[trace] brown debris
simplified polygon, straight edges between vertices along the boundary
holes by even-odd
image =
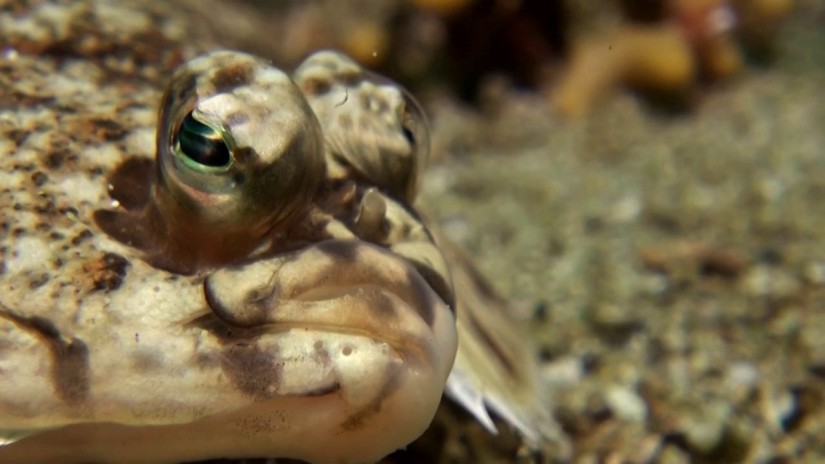
[[[734,279],[740,276],[745,271],[749,264],[747,260],[740,252],[717,245],[712,245],[696,241],[676,241],[644,247],[639,252],[639,256],[644,266],[653,271],[669,274],[692,275],[705,277],[716,276],[728,279]]]

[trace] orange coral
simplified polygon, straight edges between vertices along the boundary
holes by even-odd
[[[551,104],[560,114],[570,117],[580,116],[587,112],[600,97],[614,88],[627,86],[658,94],[684,95],[700,78],[715,81],[729,79],[741,71],[744,59],[738,37],[731,33],[736,26],[746,38],[750,35],[757,40],[770,41],[781,20],[789,13],[793,0],[736,0],[732,2],[721,0],[668,0],[665,19],[656,24],[625,23],[611,33],[587,39],[574,48],[570,64],[551,93]]]
[[[669,25],[650,27],[624,26],[611,34],[590,39],[574,48],[571,62],[551,96],[551,104],[559,113],[569,117],[578,117],[587,112],[599,98],[610,89],[627,85],[649,90],[666,91],[686,89],[695,79],[695,63],[689,46],[683,39],[678,29]]]

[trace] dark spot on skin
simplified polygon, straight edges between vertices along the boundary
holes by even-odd
[[[34,164],[26,163],[16,163],[12,166],[14,171],[26,172],[30,172],[35,170],[35,166]]]
[[[44,202],[37,205],[32,209],[37,213],[43,215],[52,215],[57,213],[57,209],[55,201],[53,195],[45,195],[41,194],[43,201]]]
[[[246,85],[250,83],[254,77],[254,69],[251,63],[245,62],[240,62],[233,65],[217,70],[213,76],[211,82],[218,93],[229,92],[238,87]]]
[[[32,278],[29,283],[29,288],[33,290],[38,288],[46,284],[50,279],[48,274],[42,273]]]
[[[116,141],[122,139],[127,133],[126,129],[121,125],[113,120],[100,118],[95,118],[90,121],[92,124],[94,133],[104,140],[111,141]]]
[[[51,170],[56,170],[62,167],[67,161],[76,160],[76,157],[70,152],[68,148],[62,147],[64,148],[58,148],[54,150],[49,152],[45,157],[44,162],[45,166]]]
[[[57,232],[52,232],[49,234],[49,238],[53,241],[57,241],[61,240],[66,237],[61,233]]]
[[[89,349],[83,341],[75,337],[68,340],[61,334],[51,321],[40,317],[32,317],[28,318],[17,315],[3,305],[0,305],[0,317],[7,319],[22,329],[31,333],[47,346],[51,355],[50,377],[56,393],[63,401],[71,405],[79,404],[87,398],[89,390]]]
[[[88,176],[95,178],[101,176],[105,171],[103,167],[98,166],[90,169],[86,172],[90,175]]]
[[[258,400],[267,400],[276,396],[276,391],[280,383],[283,366],[283,362],[279,359],[277,350],[264,352],[256,345],[237,341],[226,346],[222,354],[221,366],[236,387],[242,392]]]
[[[31,179],[33,183],[34,183],[36,187],[40,187],[45,184],[48,180],[48,176],[42,172],[38,171],[31,175]]]
[[[313,358],[325,367],[329,367],[331,363],[331,358],[328,351],[324,346],[323,342],[319,340],[315,342],[314,347],[315,352]]]
[[[84,264],[84,270],[88,272],[92,282],[91,287],[93,291],[102,290],[115,290],[120,287],[130,265],[128,260],[117,254],[109,252],[104,254],[100,259]]]
[[[78,246],[84,242],[92,238],[93,236],[92,232],[88,229],[85,229],[81,232],[71,240],[71,245]]]
[[[155,161],[149,158],[139,157],[130,157],[123,161],[112,173],[107,180],[111,187],[110,196],[121,204],[127,210],[137,210],[144,207],[150,201],[152,186],[155,176]]]

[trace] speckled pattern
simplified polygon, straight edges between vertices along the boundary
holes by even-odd
[[[0,449],[0,459],[47,461],[55,455],[84,461],[168,460],[276,454],[320,461],[373,460],[408,443],[422,432],[432,418],[456,349],[453,289],[443,256],[408,201],[413,198],[429,137],[417,106],[389,83],[366,77],[350,103],[359,109],[359,138],[338,154],[365,158],[357,168],[374,163],[365,180],[342,171],[316,185],[324,173],[318,157],[296,166],[294,157],[320,156],[323,139],[311,111],[287,76],[264,61],[242,54],[214,54],[189,62],[167,83],[171,69],[212,43],[211,37],[186,34],[190,25],[157,7],[131,11],[129,4],[93,3],[20,5],[0,16],[9,46],[4,50],[9,79],[4,83],[10,144],[3,153],[9,179],[2,210],[9,218],[3,251],[0,372],[9,381],[0,383],[1,426],[7,439],[57,426],[67,427],[37,434]],[[221,120],[248,160],[272,160],[276,179],[285,171],[301,182],[295,190],[270,192],[285,183],[254,185],[258,171],[234,173],[222,186],[240,185],[238,173],[254,187],[241,193],[271,192],[267,198],[243,197],[239,215],[279,199],[286,213],[275,218],[290,224],[239,240],[221,222],[191,225],[208,214],[180,220],[168,187],[203,177],[176,177],[185,164],[177,165],[165,147],[174,146],[180,118],[197,95],[196,112],[217,93],[223,101],[246,102],[226,113],[213,107],[204,114]],[[480,313],[464,336],[480,340],[472,354],[489,358],[487,378],[494,379],[503,368],[514,374],[509,381],[465,385],[481,412],[488,397],[538,445],[537,425],[549,419],[534,393],[533,360],[516,331],[501,343],[496,332],[511,326],[508,319],[496,319],[495,327]],[[261,240],[267,260],[243,262],[254,247],[203,257],[197,251]],[[488,309],[489,290],[468,270],[480,310],[507,308],[497,297]],[[405,161],[391,165],[366,158],[377,143]],[[159,105],[159,180],[153,183],[155,112]],[[294,146],[286,122],[303,127],[297,134],[308,143]],[[379,120],[391,123],[371,132],[360,126]],[[201,196],[192,196],[182,210],[192,212]],[[178,225],[159,226],[171,210]],[[464,377],[476,370],[471,361],[464,361]],[[196,246],[216,230],[218,235],[206,246]],[[174,448],[166,449],[165,436],[176,436]],[[368,186],[373,183],[385,187],[390,196]],[[155,89],[169,85],[163,101]],[[256,133],[271,124],[281,131]],[[195,185],[203,193],[216,183]],[[126,449],[109,446],[125,438]],[[515,411],[508,403],[514,397],[521,403]],[[298,244],[329,241],[296,250]],[[388,183],[381,179],[387,169],[393,172]],[[210,269],[228,263],[233,269]]]
[[[165,287],[176,284],[177,276],[153,274],[150,267],[133,259],[128,248],[93,233],[92,212],[110,204],[105,174],[126,154],[151,155],[158,93],[156,86],[167,67],[181,60],[184,51],[171,36],[160,32],[162,27],[180,31],[181,22],[160,20],[159,12],[137,14],[112,3],[57,5],[40,3],[10,5],[0,18],[6,46],[3,51],[0,96],[3,165],[2,218],[3,314],[11,314],[24,303],[37,302],[32,314],[3,318],[3,332],[12,345],[3,347],[7,363],[10,351],[48,360],[39,350],[50,349],[55,359],[64,359],[51,365],[30,365],[16,375],[49,378],[37,386],[3,385],[3,389],[25,388],[29,401],[19,401],[16,406],[24,415],[51,394],[51,381],[68,410],[85,401],[93,375],[106,376],[105,368],[93,374],[88,367],[89,347],[81,341],[60,336],[60,326],[77,324],[104,329],[110,317],[117,317],[104,309],[117,303],[118,291],[125,277],[145,282],[143,298],[155,300]],[[31,327],[28,340],[13,337],[15,320]],[[141,343],[138,333],[119,333],[114,343]],[[131,53],[131,44],[152,39],[159,46]],[[163,307],[177,303],[162,298],[156,306],[158,323],[163,324]],[[196,286],[190,285],[178,295],[198,295]],[[150,341],[145,354],[153,356]]]
[[[95,213],[133,207],[128,189],[149,190],[123,173],[153,157],[159,95],[173,68],[199,50],[187,48],[190,41],[205,49],[215,45],[208,34],[186,34],[193,26],[161,7],[103,2],[15,5],[0,13],[4,42],[0,99],[3,173],[0,302],[0,428],[4,439],[61,426],[65,428],[38,433],[0,449],[0,461],[52,462],[56,457],[83,462],[165,462],[226,456],[249,457],[274,454],[320,462],[372,461],[408,443],[426,429],[438,405],[457,345],[452,298],[443,262],[425,277],[405,258],[358,239],[349,229],[363,193],[353,184],[320,187],[307,182],[314,204],[289,232],[313,246],[278,249],[275,237],[266,261],[238,263],[250,250],[232,260],[233,269],[195,268],[175,273],[153,267],[137,243],[101,232]],[[262,115],[273,115],[277,126],[301,111],[305,121],[317,120],[287,74],[247,55],[212,55],[197,62],[218,70],[240,56],[238,62],[261,71],[237,80],[233,68],[206,83],[231,83],[230,91],[267,80],[266,92],[255,106],[232,112],[259,129]],[[245,150],[260,141],[268,151],[246,152],[247,159],[272,155],[318,155],[304,166],[323,178],[323,139],[317,125],[292,131],[310,143],[279,145],[284,131],[247,140],[234,136]],[[404,241],[420,222],[409,214],[375,220]],[[172,103],[191,88],[171,86]],[[153,188],[150,201],[164,201],[165,190]],[[390,211],[403,208],[375,193]],[[440,296],[428,283],[438,276]],[[224,85],[206,89],[223,97]],[[250,183],[257,172],[243,172]],[[329,215],[341,212],[343,224]],[[291,165],[285,173],[303,173]],[[246,309],[258,319],[243,318]],[[175,124],[162,116],[160,124]],[[163,233],[149,240],[168,239]]]

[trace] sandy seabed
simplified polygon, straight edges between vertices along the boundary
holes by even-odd
[[[780,37],[777,62],[765,69],[752,69],[734,83],[700,90],[695,108],[682,115],[663,114],[626,93],[607,98],[585,119],[573,122],[556,120],[536,96],[512,93],[481,116],[468,117],[448,104],[434,110],[435,144],[440,161],[431,166],[421,202],[450,236],[465,246],[502,291],[521,303],[522,317],[536,337],[555,414],[574,441],[574,462],[825,462],[825,134],[825,66],[823,12],[791,19]]]

